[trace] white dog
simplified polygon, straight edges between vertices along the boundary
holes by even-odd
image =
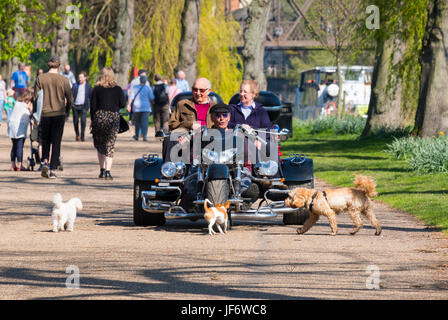
[[[72,232],[74,229],[74,225],[76,217],[77,210],[82,210],[82,203],[80,199],[75,197],[64,203],[62,200],[62,197],[60,193],[54,194],[53,201],[54,205],[52,213],[53,227],[53,232],[63,231],[66,230]]]

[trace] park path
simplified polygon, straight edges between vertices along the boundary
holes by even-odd
[[[42,179],[39,172],[9,172],[10,139],[5,136],[5,122],[0,129],[0,299],[9,299],[385,299],[448,299],[448,238],[442,233],[425,225],[412,216],[375,202],[375,211],[384,231],[380,237],[374,236],[374,230],[365,221],[365,227],[355,236],[350,236],[351,224],[346,215],[339,217],[339,233],[335,238],[329,235],[330,230],[327,221],[323,219],[305,235],[298,236],[295,231],[296,227],[283,225],[280,217],[273,221],[246,222],[237,220],[233,229],[226,235],[208,236],[204,221],[169,220],[163,227],[135,227],[132,220],[132,176],[134,159],[144,153],[161,151],[160,143],[151,138],[148,142],[134,141],[130,131],[118,136],[112,173],[114,181],[99,181],[96,154],[89,134],[85,142],[75,142],[71,119],[66,123],[62,149],[64,169],[56,180]],[[59,191],[65,199],[76,196],[83,200],[84,208],[79,214],[73,233],[64,232],[56,234],[51,231],[50,215],[53,195]],[[69,288],[77,282],[70,281],[73,270],[79,270],[79,289]],[[24,149],[25,156],[29,156],[29,140]],[[326,187],[323,181],[317,181],[316,188]]]

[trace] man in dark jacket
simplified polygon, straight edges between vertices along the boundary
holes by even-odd
[[[74,103],[72,107],[73,113],[73,119],[74,127],[76,135],[76,141],[85,141],[85,133],[87,113],[89,109],[89,106],[92,89],[91,85],[87,82],[87,76],[86,72],[82,71],[79,75],[79,82],[74,84],[72,88],[72,92],[74,100]],[[79,128],[79,120],[81,120],[81,128]]]

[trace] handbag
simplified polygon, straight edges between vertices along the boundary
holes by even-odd
[[[124,116],[120,115],[120,120],[119,129],[118,133],[122,133],[127,131],[129,130],[129,126],[127,122],[123,117]]]

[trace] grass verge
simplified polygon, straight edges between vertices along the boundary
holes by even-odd
[[[359,135],[353,134],[336,135],[331,131],[312,134],[309,126],[304,125],[294,127],[294,137],[282,143],[282,152],[286,156],[290,153],[303,153],[314,160],[315,176],[337,187],[351,187],[355,176],[361,174],[371,176],[376,180],[378,196],[373,200],[379,200],[397,209],[411,213],[429,225],[440,228],[444,233],[448,235],[448,175],[443,173],[431,174],[420,174],[408,170],[406,161],[394,159],[384,152],[386,145],[391,143],[394,139],[385,137],[375,138],[358,139]]]

